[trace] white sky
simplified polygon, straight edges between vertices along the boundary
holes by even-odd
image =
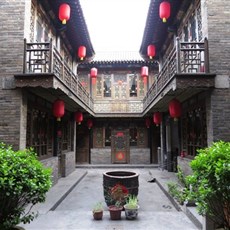
[[[150,0],[80,0],[81,5],[89,33],[90,37],[95,53],[99,52],[118,51],[135,51],[139,52],[145,26]]]

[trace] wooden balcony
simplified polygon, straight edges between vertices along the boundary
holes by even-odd
[[[143,101],[143,113],[146,113],[151,110],[167,111],[168,102],[174,97],[177,97],[183,101],[195,94],[208,89],[214,86],[214,80],[215,74],[209,74],[209,63],[208,42],[206,38],[203,42],[180,42],[179,38],[177,38],[175,47],[171,51],[164,63],[158,75],[156,76],[155,81],[148,91]]]
[[[91,96],[82,85],[77,75],[75,75],[65,59],[52,44],[52,42],[36,43],[27,43],[25,39],[23,74],[19,74],[15,75],[16,87],[28,87],[33,88],[33,92],[39,87],[39,94],[44,93],[45,97],[54,97],[56,92],[56,96],[61,93],[65,95],[65,99],[72,103],[73,107],[77,105],[83,108],[94,116],[142,116],[147,113],[153,111],[167,111],[168,103],[174,96],[183,101],[195,94],[214,87],[214,80],[215,74],[209,74],[208,46],[208,42],[205,38],[204,42],[181,42],[177,38],[175,47],[170,52],[154,82],[148,91],[144,99],[136,101],[134,100],[124,100],[122,103],[115,100],[110,104],[103,102],[104,106],[97,101],[94,101]]]
[[[36,43],[27,43],[25,39],[24,44],[24,57],[23,74],[19,74],[15,75],[16,87],[40,87],[40,93],[42,89],[48,89],[53,92],[50,94],[55,94],[55,89],[59,90],[58,94],[62,93],[66,95],[66,98],[70,97],[82,107],[83,107],[87,110],[93,111],[93,100],[90,95],[82,85],[77,76],[73,72],[64,58],[52,44],[52,39],[50,42]],[[44,92],[42,92],[48,95],[48,91]]]

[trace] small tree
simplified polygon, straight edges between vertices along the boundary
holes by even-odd
[[[230,142],[219,141],[214,143],[210,147],[203,149],[198,150],[198,154],[191,163],[191,167],[193,171],[193,174],[186,177],[186,183],[190,185],[190,188],[187,192],[188,199],[194,199],[196,202],[198,210],[200,214],[209,216],[217,226],[223,227],[226,229],[230,229]]]
[[[51,186],[51,169],[44,168],[40,161],[38,160],[36,155],[32,149],[28,149],[16,151],[13,150],[11,146],[7,146],[3,143],[0,143],[0,229],[3,230],[9,229],[14,226],[21,222],[28,223],[36,217],[36,213],[31,212],[31,208],[37,203],[45,201],[45,195]],[[25,211],[28,205],[28,211]]]

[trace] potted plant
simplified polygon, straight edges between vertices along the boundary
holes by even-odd
[[[138,210],[139,208],[137,196],[133,195],[129,195],[127,199],[127,201],[125,205],[124,206],[125,211],[126,219],[132,220],[137,218],[138,214]]]
[[[34,219],[38,215],[30,211],[33,206],[37,203],[45,201],[46,193],[51,186],[51,169],[44,168],[41,162],[38,160],[36,155],[32,149],[28,149],[16,151],[13,150],[11,146],[8,146],[3,143],[0,143],[0,229],[3,230],[13,229],[17,225],[22,222],[24,223],[28,223]],[[27,206],[28,210],[26,211]]]
[[[93,216],[95,220],[102,220],[103,214],[103,209],[104,211],[102,202],[97,202],[93,208]]]
[[[110,205],[120,204],[118,205],[123,206],[125,204],[125,200],[129,193],[128,189],[123,185],[119,183],[115,184],[113,187],[112,186],[109,190],[107,194],[106,199]]]
[[[121,218],[121,213],[123,209],[123,205],[120,205],[122,204],[118,201],[114,204],[116,205],[111,205],[108,207],[109,213],[110,211],[110,216],[111,220],[120,220]]]
[[[221,227],[225,229],[230,229],[230,162],[230,142],[220,141],[213,143],[210,147],[198,150],[198,155],[191,162],[191,167],[193,171],[193,174],[186,177],[186,183],[190,186],[186,194],[188,199],[192,199],[196,202],[199,213],[208,217],[214,221],[215,227]]]

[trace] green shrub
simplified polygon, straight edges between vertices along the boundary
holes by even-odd
[[[190,191],[187,193],[188,199],[192,199],[196,202],[199,213],[203,215],[208,215],[214,222],[218,226],[222,226],[228,230],[230,227],[230,142],[219,141],[214,143],[210,147],[203,149],[198,150],[198,155],[191,162],[191,167],[193,171],[192,175],[186,177],[186,182],[190,187]]]
[[[0,143],[0,229],[2,230],[9,229],[14,226],[22,222],[24,223],[28,223],[33,220],[37,215],[29,210],[37,203],[45,201],[45,197],[46,193],[51,186],[51,169],[44,168],[40,161],[38,160],[36,155],[32,149],[28,149],[16,151],[13,150],[11,146],[8,146],[3,143]]]
[[[171,196],[176,199],[179,203],[180,204],[182,205],[184,202],[185,201],[185,197],[184,188],[182,187],[178,184],[173,182],[170,182],[166,185],[168,185],[168,191]]]

